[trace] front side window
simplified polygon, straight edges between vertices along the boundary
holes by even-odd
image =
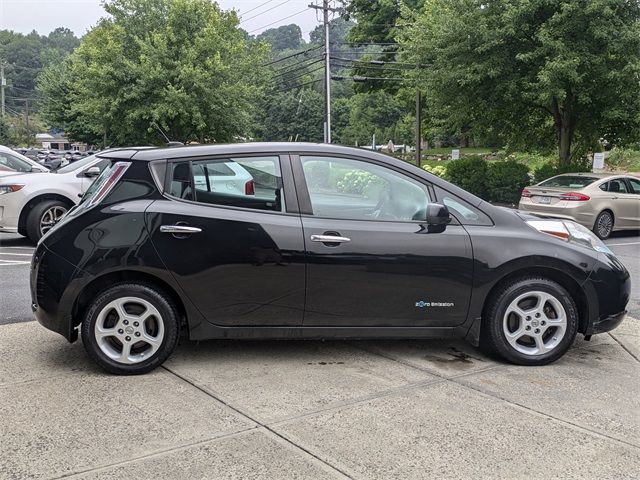
[[[454,217],[463,225],[474,225],[489,226],[493,225],[492,220],[484,213],[472,205],[458,197],[436,186],[435,190],[438,202],[446,206]]]
[[[361,161],[334,157],[301,156],[301,160],[314,215],[321,217],[358,220],[397,221],[424,221],[427,206],[430,200],[426,186],[406,176],[387,168]]]
[[[278,156],[265,157],[235,158],[203,160],[189,162],[185,161],[172,164],[170,168],[170,176],[169,192],[172,196],[201,203],[216,205],[276,211],[284,211],[283,184]]]

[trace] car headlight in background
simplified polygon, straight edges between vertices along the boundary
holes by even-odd
[[[552,220],[529,220],[526,223],[533,228],[541,232],[565,241],[581,245],[599,252],[608,253],[612,254],[612,252],[595,234],[583,226],[572,221]]]
[[[18,191],[24,187],[26,185],[22,184],[13,184],[11,185],[0,185],[0,195],[8,193],[10,193]]]

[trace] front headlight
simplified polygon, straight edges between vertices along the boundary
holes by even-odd
[[[610,249],[592,232],[583,226],[571,221],[553,220],[531,220],[525,222],[531,227],[541,232],[567,242],[578,244],[596,251],[606,253],[612,253]]]
[[[13,184],[11,185],[0,185],[0,195],[8,193],[10,193],[18,191],[24,187],[26,185],[22,184]]]

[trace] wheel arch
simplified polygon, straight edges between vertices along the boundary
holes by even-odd
[[[497,292],[501,290],[506,284],[511,283],[520,278],[533,277],[537,276],[554,281],[559,284],[568,291],[575,303],[578,310],[579,323],[578,328],[578,332],[582,333],[586,332],[589,322],[589,318],[590,308],[587,296],[580,284],[570,275],[559,269],[547,266],[536,266],[534,267],[521,268],[510,272],[498,280],[491,288],[485,297],[483,304],[481,322],[480,328],[483,328],[486,316],[486,309]]]
[[[26,225],[29,214],[36,205],[44,201],[53,200],[61,201],[71,208],[76,204],[73,200],[66,196],[58,193],[44,193],[31,198],[23,207],[20,213],[18,224],[18,232],[22,235],[26,235]]]
[[[73,328],[79,325],[82,321],[92,299],[94,299],[99,292],[117,283],[130,282],[143,284],[159,290],[167,295],[173,302],[178,312],[181,322],[181,328],[187,320],[187,311],[183,300],[174,287],[165,281],[152,274],[134,270],[121,270],[119,271],[107,273],[96,278],[84,286],[76,298],[72,310]]]

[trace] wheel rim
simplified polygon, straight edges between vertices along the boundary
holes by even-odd
[[[40,226],[40,230],[42,235],[49,231],[56,223],[58,223],[67,211],[66,207],[58,206],[53,206],[45,211],[41,217]]]
[[[611,216],[607,212],[599,216],[597,228],[599,235],[603,237],[607,237],[611,232],[613,222]]]
[[[525,355],[534,356],[545,354],[558,346],[564,337],[567,329],[567,316],[564,308],[556,297],[548,293],[540,291],[533,291],[521,295],[514,299],[508,307],[503,318],[503,331],[506,339],[513,349]]]
[[[122,297],[109,303],[100,311],[94,327],[94,336],[101,351],[112,360],[124,364],[134,364],[139,363],[153,356],[160,347],[164,337],[164,326],[160,312],[149,302],[139,297]]]

